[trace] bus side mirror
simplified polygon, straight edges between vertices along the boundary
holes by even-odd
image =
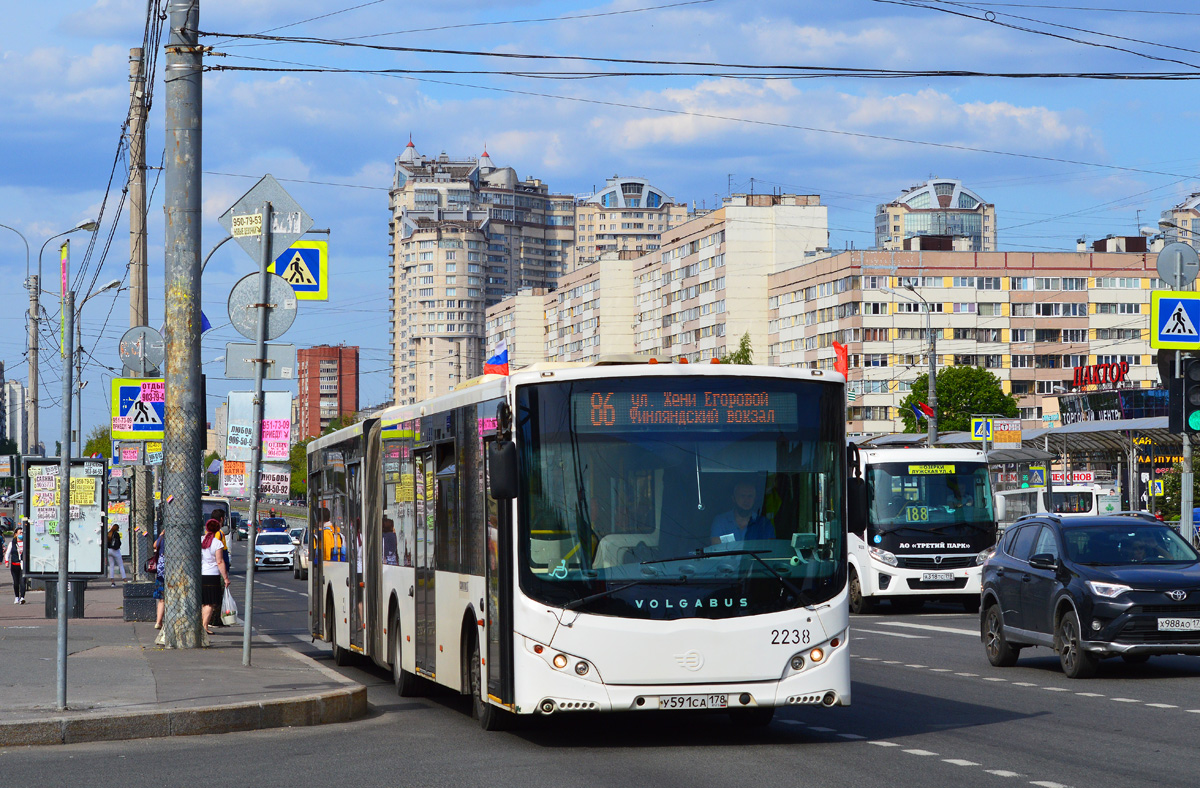
[[[515,443],[510,440],[499,440],[491,443],[488,448],[489,478],[489,493],[492,498],[498,500],[509,500],[518,496],[517,453]]]
[[[866,481],[860,477],[849,477],[848,483],[847,529],[851,531],[859,531],[864,529],[866,524],[866,508],[867,488]]]

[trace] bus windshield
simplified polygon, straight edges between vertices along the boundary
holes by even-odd
[[[868,493],[868,528],[873,536],[871,542],[887,549],[929,541],[920,534],[935,535],[952,546],[965,550],[985,547],[995,540],[995,523],[987,464],[977,462],[907,461],[869,465],[866,470]],[[882,544],[889,541],[896,541],[894,546]],[[889,540],[887,535],[896,535],[894,540]]]
[[[809,381],[707,376],[703,378],[639,378],[542,384],[518,389],[516,426],[521,453],[522,492],[519,509],[521,587],[528,595],[546,603],[597,614],[654,619],[740,616],[815,604],[832,598],[844,584],[843,497],[844,493],[843,402],[839,386]]]

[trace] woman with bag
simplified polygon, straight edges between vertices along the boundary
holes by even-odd
[[[23,569],[22,561],[24,546],[23,530],[22,526],[18,524],[4,552],[5,565],[9,566],[13,580],[14,594],[14,604],[25,604]]]
[[[201,594],[203,627],[208,634],[213,634],[210,625],[214,609],[222,603],[223,595],[223,588],[228,588],[231,582],[225,566],[222,553],[222,544],[215,536],[222,526],[218,518],[214,517],[205,524],[205,534],[201,542],[201,563],[202,575]]]
[[[154,544],[153,554],[146,564],[146,573],[155,573],[155,582],[153,597],[156,601],[156,618],[155,629],[161,629],[165,612],[165,559],[164,553],[165,541],[165,533],[160,533]]]

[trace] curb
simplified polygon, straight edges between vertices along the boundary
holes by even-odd
[[[368,710],[366,686],[357,687],[286,699],[229,705],[94,717],[65,716],[22,722],[0,723],[0,738],[5,747],[64,744],[223,733],[285,727],[301,727],[350,721],[365,716]]]

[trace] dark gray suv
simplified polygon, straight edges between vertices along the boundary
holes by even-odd
[[[1071,517],[1040,515],[1024,517],[1008,528],[982,569],[981,636],[990,664],[1006,668],[1016,663],[1021,649],[1031,646],[1051,647],[1059,654],[1064,673],[1073,679],[1094,676],[1100,659],[1119,656],[1130,662],[1142,662],[1157,654],[1200,654],[1200,554],[1173,529],[1147,515],[1126,515]]]

